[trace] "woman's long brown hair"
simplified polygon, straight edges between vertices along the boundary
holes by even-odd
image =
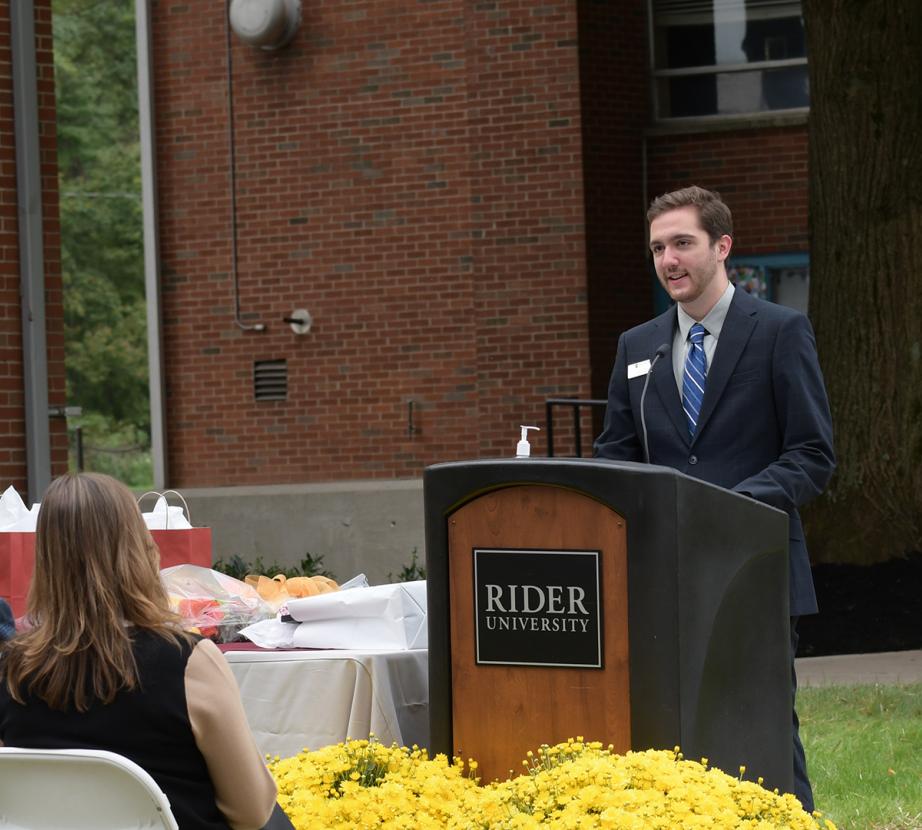
[[[101,474],[83,473],[62,476],[52,483],[42,499],[36,533],[34,574],[26,606],[34,628],[18,635],[6,645],[0,667],[11,697],[22,704],[26,692],[36,695],[54,709],[72,707],[84,712],[95,699],[108,704],[121,689],[135,689],[139,679],[131,644],[132,626],[153,631],[178,643],[185,635],[179,628],[159,576],[159,554],[130,491],[115,479]]]

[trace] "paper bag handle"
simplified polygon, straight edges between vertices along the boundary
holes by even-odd
[[[138,506],[140,507],[141,501],[147,496],[152,495],[159,498],[162,497],[169,503],[167,498],[168,494],[173,494],[177,496],[182,503],[183,508],[190,525],[193,525],[189,508],[185,499],[179,491],[172,489],[161,492],[157,491],[148,491],[140,495],[137,499]],[[166,529],[169,529],[169,511],[166,512]]]

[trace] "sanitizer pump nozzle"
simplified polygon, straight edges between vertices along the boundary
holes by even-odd
[[[516,447],[516,458],[522,458],[529,457],[531,453],[531,447],[527,436],[528,430],[533,430],[540,431],[540,427],[521,425],[521,438]]]

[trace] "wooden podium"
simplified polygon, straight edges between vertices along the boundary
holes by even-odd
[[[431,751],[477,759],[483,781],[520,772],[526,752],[576,736],[613,745],[616,752],[679,746],[687,757],[702,758],[734,775],[745,764],[748,777],[764,776],[766,785],[790,791],[792,776],[788,595],[787,514],[743,497],[658,466],[577,459],[515,459],[441,464],[427,468],[424,478],[428,594]]]

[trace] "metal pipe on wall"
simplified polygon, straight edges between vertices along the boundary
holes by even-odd
[[[34,0],[18,0],[9,5],[14,108],[20,268],[21,282],[24,401],[28,503],[40,501],[51,480],[47,356],[45,314],[43,227],[34,7]]]
[[[145,276],[151,428],[151,450],[154,484],[155,489],[162,489],[167,486],[168,476],[166,449],[165,387],[164,382],[161,319],[160,270],[159,241],[157,215],[156,164],[153,118],[151,29],[150,24],[150,0],[135,0],[136,47],[138,74],[138,95]]]

